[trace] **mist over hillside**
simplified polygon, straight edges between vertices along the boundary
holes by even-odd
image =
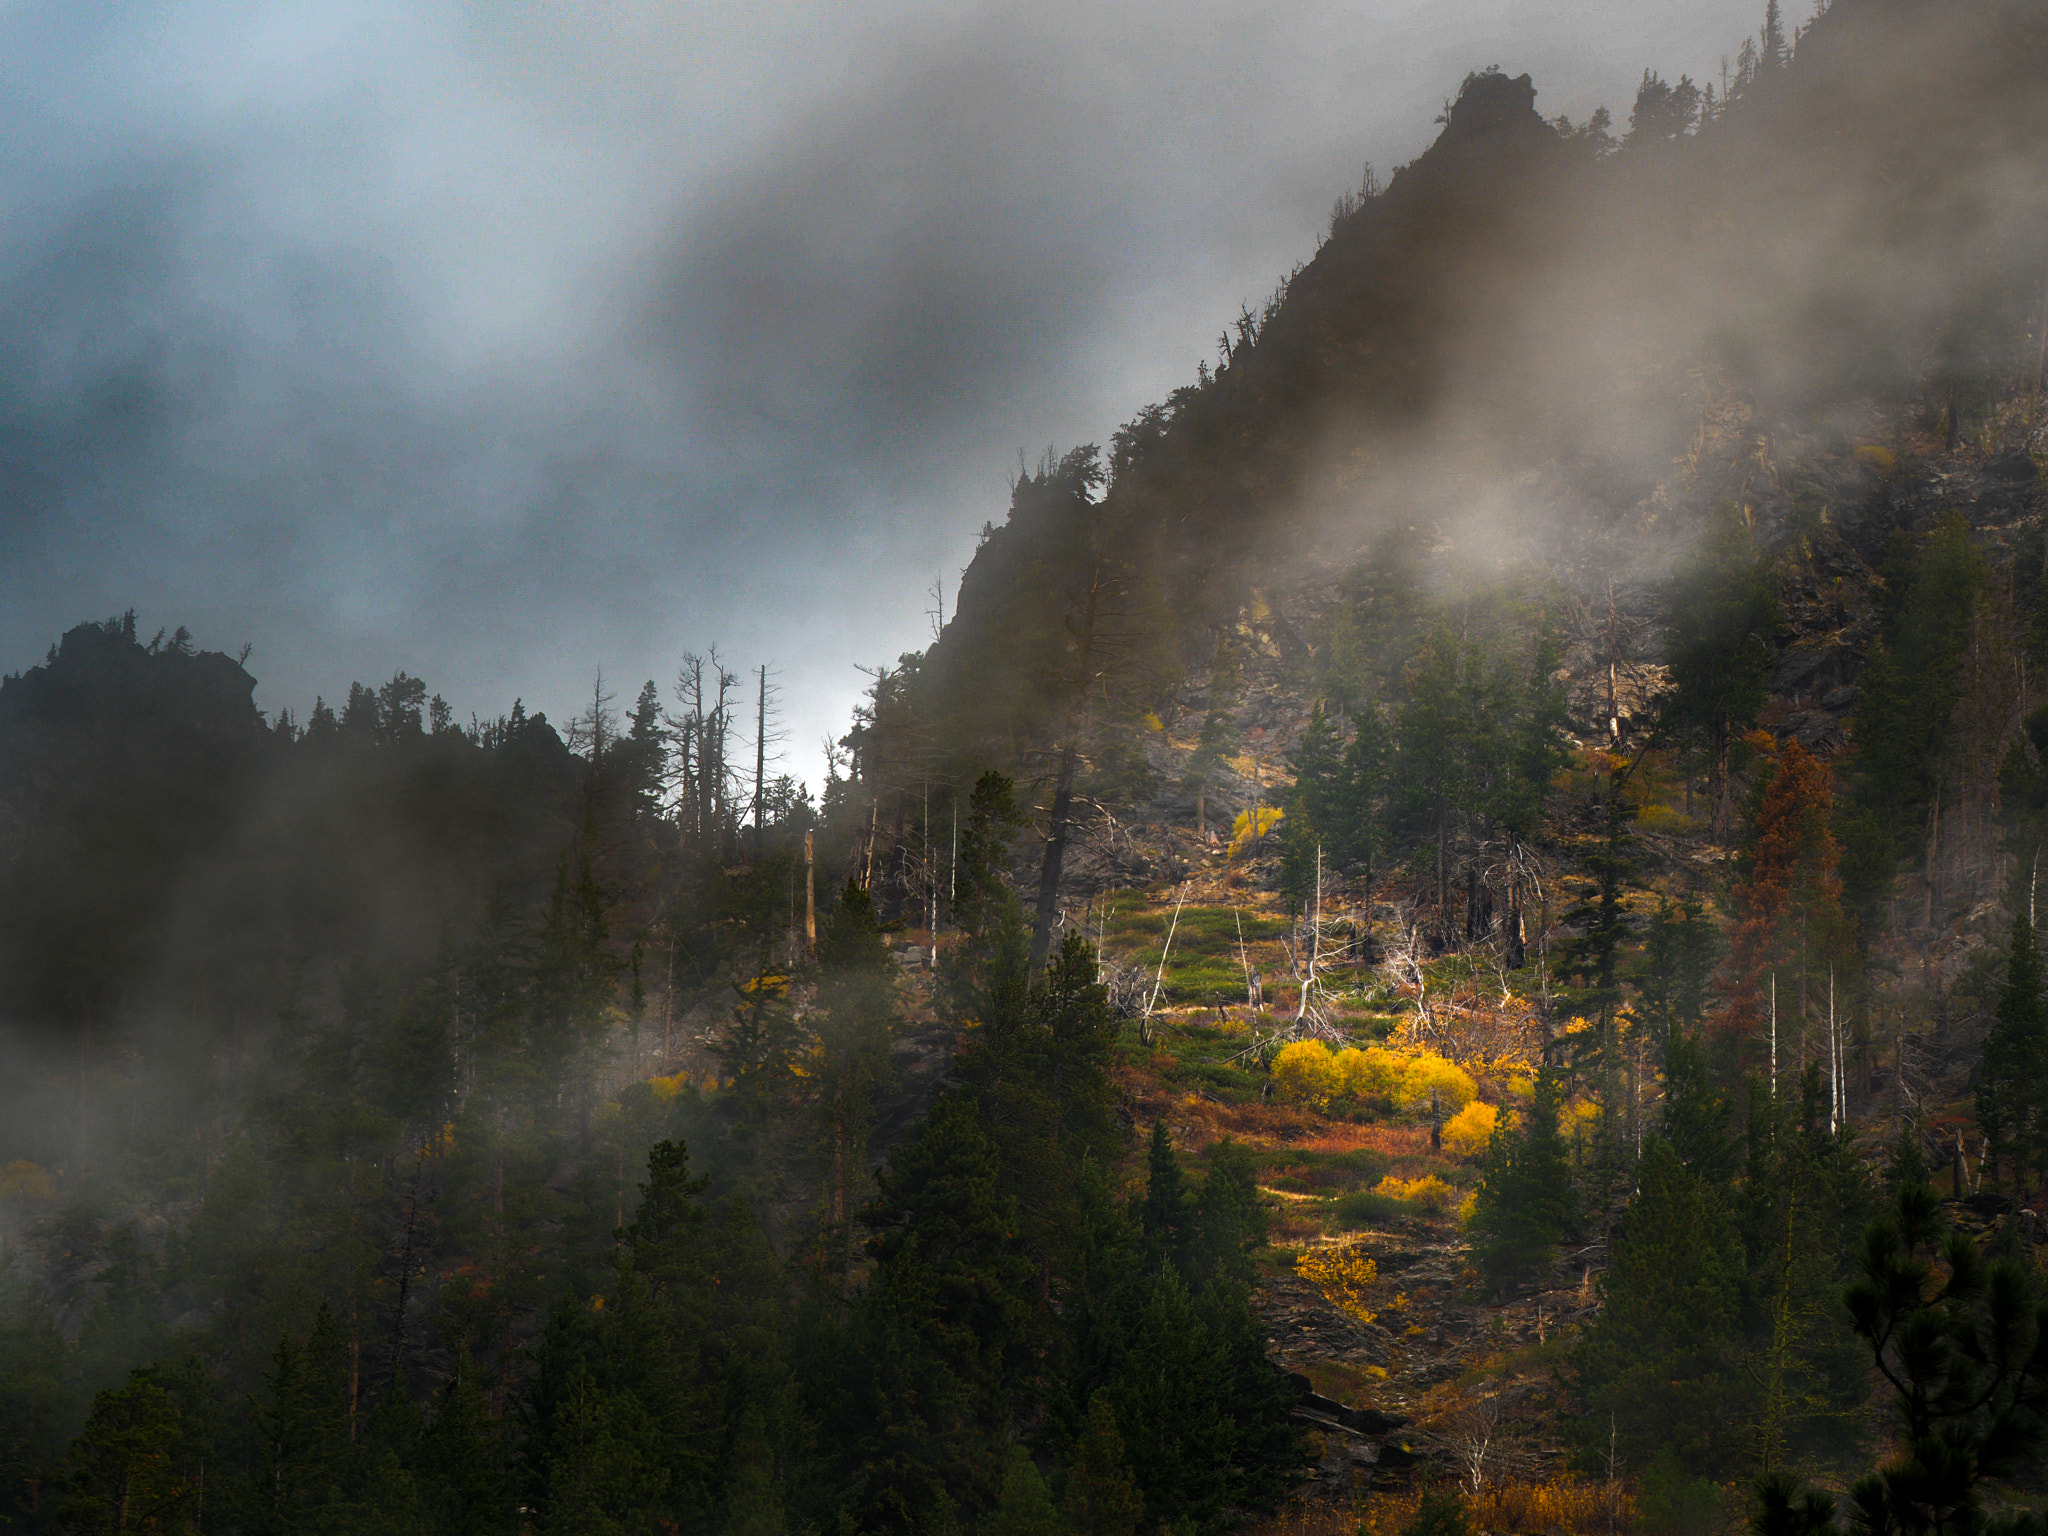
[[[2048,20],[2016,0],[1837,0],[1795,29],[1773,3],[1722,79],[1644,77],[1628,117],[1547,118],[1513,61],[1469,74],[1419,158],[1340,197],[1315,256],[1225,326],[1211,366],[1110,435],[1025,462],[924,648],[879,669],[813,786],[779,773],[775,668],[691,653],[671,681],[596,680],[573,714],[455,718],[426,655],[297,711],[258,712],[259,662],[95,615],[0,688],[0,1519],[27,1531],[1373,1532],[1820,1536],[1846,1519],[1873,1532],[2033,1533],[2048,1422],[2048,1288],[2033,1194],[2048,1168],[2048,1002],[2033,899],[2048,819]]]

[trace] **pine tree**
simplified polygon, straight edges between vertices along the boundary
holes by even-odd
[[[1126,1464],[1114,1408],[1108,1396],[1099,1390],[1089,1401],[1087,1419],[1077,1442],[1061,1508],[1072,1531],[1088,1536],[1133,1536],[1144,1512],[1143,1500]]]
[[[1162,1119],[1154,1122],[1147,1150],[1147,1184],[1139,1221],[1152,1254],[1154,1267],[1168,1262],[1178,1269],[1184,1265],[1188,1246],[1194,1235],[1185,1178],[1173,1149],[1171,1135]]]
[[[97,1393],[85,1425],[68,1452],[62,1481],[65,1497],[57,1512],[57,1523],[68,1531],[113,1535],[135,1529],[173,1533],[197,1531],[199,1480],[187,1449],[182,1421],[170,1394],[139,1372],[126,1385]]]
[[[1666,721],[1703,739],[1707,752],[1711,834],[1718,842],[1727,840],[1733,823],[1732,760],[1736,739],[1766,702],[1771,637],[1778,624],[1778,605],[1762,561],[1736,508],[1724,505],[1694,564],[1674,580],[1667,595],[1670,612],[1669,666],[1675,691],[1665,706]]]
[[[1207,838],[1208,792],[1218,778],[1218,770],[1226,760],[1233,733],[1229,714],[1220,707],[1212,707],[1205,717],[1196,747],[1188,762],[1183,780],[1183,787],[1193,791],[1196,797],[1198,833]]]
[[[1211,1149],[1208,1169],[1194,1201],[1193,1237],[1186,1250],[1190,1284],[1201,1290],[1218,1281],[1248,1286],[1254,1277],[1253,1253],[1267,1241],[1267,1213],[1256,1184],[1256,1165],[1250,1148],[1226,1136]]]
[[[1749,1376],[1741,1369],[1738,1326],[1743,1286],[1741,1252],[1732,1223],[1713,1189],[1685,1167],[1662,1137],[1651,1137],[1638,1164],[1639,1181],[1602,1287],[1603,1306],[1574,1355],[1587,1411],[1583,1424],[1604,1447],[1612,1422],[1631,1464],[1644,1465],[1659,1448],[1669,1448],[1689,1474],[1731,1471],[1747,1446],[1735,1436],[1753,1414]]]
[[[355,1435],[345,1342],[335,1316],[324,1304],[303,1347],[287,1335],[281,1340],[266,1380],[272,1405],[257,1415],[263,1442],[263,1458],[258,1489],[260,1530],[284,1532],[300,1529],[340,1498]]]
[[[619,1241],[634,1271],[644,1278],[655,1297],[676,1293],[679,1299],[707,1282],[701,1244],[708,1213],[702,1198],[709,1179],[691,1174],[688,1146],[680,1140],[661,1140],[648,1149],[648,1181],[639,1186],[641,1200],[632,1221],[619,1234]]]
[[[1435,1486],[1426,1487],[1418,1504],[1414,1519],[1402,1529],[1400,1536],[1470,1536],[1471,1526],[1470,1517],[1456,1492]]]
[[[1984,1508],[1984,1483],[2014,1477],[2037,1458],[2048,1419],[2048,1304],[2042,1298],[2038,1276],[2023,1263],[2005,1258],[1988,1263],[1966,1234],[1944,1232],[1937,1192],[1923,1183],[1902,1186],[1889,1216],[1871,1227],[1864,1239],[1860,1277],[1842,1296],[1854,1330],[1893,1392],[1899,1450],[1884,1466],[1854,1482],[1850,1491],[1853,1521],[1867,1530],[1903,1536],[2038,1530],[2038,1516],[1992,1518]],[[1794,1536],[1832,1526],[1784,1509],[1792,1503],[1788,1481],[1776,1481],[1760,1490],[1759,1530]],[[1803,1503],[1820,1514],[1823,1499],[1809,1496]]]
[[[1314,895],[1323,850],[1340,836],[1349,813],[1351,798],[1345,767],[1346,744],[1335,722],[1318,701],[1288,762],[1295,780],[1285,808],[1281,840],[1281,889],[1303,905]]]
[[[996,1507],[979,1528],[985,1536],[1062,1536],[1065,1527],[1042,1478],[1028,1451],[1020,1444],[1012,1448]]]
[[[460,1354],[423,1439],[421,1460],[423,1497],[435,1531],[443,1536],[501,1536],[516,1528],[516,1511],[506,1447],[466,1350]]]
[[[741,1415],[730,1457],[725,1536],[784,1536],[789,1529],[764,1413],[757,1404],[749,1404]]]
[[[1496,1123],[1476,1199],[1473,1221],[1481,1269],[1495,1293],[1505,1292],[1527,1271],[1546,1261],[1574,1226],[1570,1157],[1558,1120],[1564,1097],[1562,1081],[1547,1067],[1538,1076],[1528,1104],[1517,1121],[1504,1113]]]
[[[1177,1272],[1169,1266],[1154,1278],[1149,1295],[1134,1319],[1107,1389],[1134,1478],[1144,1494],[1148,1522],[1165,1528],[1184,1520],[1205,1526],[1227,1508],[1234,1490],[1231,1464],[1235,1433],[1223,1396],[1218,1342],[1195,1309]]]
[[[1983,1044],[1976,1103],[1978,1120],[1997,1158],[2009,1159],[2023,1186],[2029,1168],[2048,1168],[2048,1031],[2048,999],[2044,999],[2042,959],[2031,923],[2023,909],[2014,916],[2008,947],[2006,981],[1998,1001],[1995,1020]]]

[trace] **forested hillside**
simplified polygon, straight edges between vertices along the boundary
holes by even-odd
[[[2048,137],[2048,22],[2020,0],[1838,0],[1795,33],[1773,5],[1722,81],[1644,79],[1627,121],[1544,119],[1529,78],[1475,71],[1423,157],[1338,199],[1327,239],[1168,401],[1021,474],[932,647],[879,670],[818,791],[768,775],[769,675],[704,654],[624,704],[600,680],[571,722],[511,711],[465,724],[408,672],[265,719],[242,661],[115,619],[78,625],[0,692],[0,1518],[25,1531],[728,1532],[1649,1531],[2034,1530],[2048,1412],[2048,1307],[2034,1194],[2048,1173],[2048,997],[2035,927],[2048,805]]]

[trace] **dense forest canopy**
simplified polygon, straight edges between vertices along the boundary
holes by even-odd
[[[2027,3],[1837,0],[1795,33],[1773,3],[1723,81],[1644,79],[1628,119],[1544,120],[1529,77],[1473,72],[1419,160],[1340,198],[1317,256],[1223,333],[1216,365],[1109,437],[1024,464],[931,647],[878,669],[817,790],[771,775],[772,668],[702,653],[624,703],[600,678],[573,721],[511,710],[464,724],[409,671],[266,720],[244,662],[119,617],[79,624],[0,695],[0,1520],[27,1531],[772,1532],[1604,1531],[2034,1531],[2048,1409],[2048,1305],[2034,1197],[2048,1173],[2048,1010],[2036,902],[2048,809],[2048,269],[2048,23]]]

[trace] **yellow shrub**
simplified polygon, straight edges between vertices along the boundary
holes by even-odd
[[[16,1159],[0,1168],[0,1199],[47,1200],[52,1198],[55,1192],[52,1178],[42,1167],[28,1160]]]
[[[1255,840],[1271,834],[1284,818],[1284,809],[1273,806],[1265,806],[1253,811],[1240,811],[1233,824],[1232,838],[1226,854],[1231,860],[1239,857],[1246,847]]]
[[[1649,832],[1673,835],[1689,835],[1700,830],[1705,824],[1700,818],[1688,815],[1676,808],[1660,804],[1650,804],[1637,813],[1636,822],[1639,827]]]
[[[1400,1106],[1412,1108],[1430,1104],[1433,1088],[1440,1110],[1454,1112],[1473,1101],[1477,1095],[1476,1085],[1465,1071],[1441,1056],[1426,1052],[1408,1058],[1404,1063],[1395,1096]]]
[[[1442,1129],[1442,1140],[1445,1148],[1455,1155],[1469,1157],[1485,1153],[1498,1117],[1498,1108],[1475,1099],[1445,1123]]]
[[[1451,1208],[1457,1199],[1457,1192],[1448,1182],[1433,1174],[1427,1174],[1412,1180],[1403,1180],[1392,1174],[1382,1179],[1375,1192],[1396,1198],[1434,1214],[1439,1214]]]
[[[1298,1040],[1283,1046],[1273,1059],[1271,1070],[1274,1081],[1283,1098],[1319,1109],[1325,1108],[1333,1096],[1344,1090],[1337,1069],[1337,1060],[1322,1043],[1311,1040]]]
[[[1377,1278],[1376,1262],[1366,1254],[1362,1244],[1353,1243],[1335,1247],[1306,1250],[1296,1260],[1296,1272],[1315,1285],[1332,1305],[1361,1321],[1371,1322],[1376,1314],[1365,1305],[1368,1295]]]
[[[1896,460],[1893,454],[1884,448],[1876,445],[1861,445],[1854,450],[1854,457],[1860,462],[1885,475],[1893,473],[1896,468]]]
[[[1148,711],[1142,718],[1142,722],[1149,731],[1157,733],[1164,732],[1165,725],[1156,711]]]
[[[1348,1048],[1337,1054],[1337,1065],[1344,1092],[1355,1097],[1365,1097],[1392,1093],[1400,1077],[1404,1058],[1382,1047],[1375,1046],[1363,1050]]]
[[[1459,1203],[1457,1212],[1460,1223],[1469,1227],[1476,1212],[1477,1202],[1477,1190],[1467,1193]]]

